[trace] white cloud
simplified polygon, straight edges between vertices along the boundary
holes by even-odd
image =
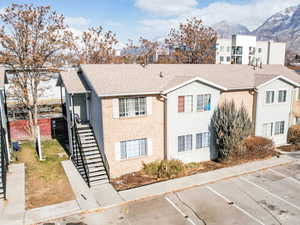
[[[157,17],[153,19],[145,19],[139,22],[142,26],[143,35],[153,37],[166,35],[171,27],[176,27],[180,22],[184,22],[188,18],[194,17],[201,18],[205,24],[210,25],[225,20],[232,23],[239,23],[246,26],[251,30],[256,28],[262,24],[265,20],[274,14],[288,7],[293,6],[300,4],[300,0],[253,0],[246,4],[235,4],[223,2],[218,2],[212,3],[206,7],[202,8],[193,8],[187,13],[182,13],[174,17],[170,18]]]
[[[90,23],[91,22],[90,19],[83,17],[66,17],[65,19],[65,23],[71,26],[72,27],[78,27],[76,28],[84,27],[88,26]]]
[[[122,23],[121,23],[117,21],[108,21],[106,24],[109,26],[115,27],[119,27],[122,26]]]
[[[190,11],[197,5],[197,1],[195,0],[136,0],[135,5],[137,7],[145,11],[158,15],[162,16],[181,15],[182,13],[186,13]]]

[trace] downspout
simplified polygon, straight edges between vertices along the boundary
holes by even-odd
[[[72,109],[71,118],[70,116],[71,121],[71,125],[72,137],[72,141],[71,146],[72,144],[72,150],[70,158],[73,158],[74,148],[74,140],[73,140],[75,136],[74,123],[74,117],[75,119],[74,112],[74,108],[73,99],[73,95],[71,92],[70,97],[70,101]]]
[[[163,114],[164,120],[164,124],[163,122],[164,126],[163,128],[164,132],[164,159],[167,160],[168,158],[168,148],[167,143],[168,145],[167,139],[168,141],[167,130],[167,98],[168,100],[167,96],[161,93],[160,92],[160,96],[164,99],[164,116]]]
[[[294,110],[293,112],[295,100],[296,96],[295,97],[296,93],[296,88],[298,87],[294,87],[292,90],[291,102],[290,106],[289,121],[288,127],[291,127],[289,126],[293,125],[293,120]]]
[[[258,95],[256,87],[255,89],[249,91],[249,94],[253,96],[252,114],[252,119],[253,129],[252,134],[255,135],[256,127],[257,110],[257,97]]]

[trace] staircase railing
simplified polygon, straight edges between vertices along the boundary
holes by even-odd
[[[79,167],[78,163],[81,162],[83,169],[85,177],[85,180],[88,186],[90,187],[89,172],[88,165],[87,167],[87,162],[85,156],[83,152],[81,140],[79,135],[76,121],[74,121],[74,127],[73,125],[74,130],[74,134],[73,137],[75,137],[75,143],[73,141],[73,147],[75,145],[76,148],[75,153],[75,158],[77,166]],[[80,158],[80,161],[79,160]]]
[[[96,143],[98,147],[98,149],[102,158],[104,165],[105,170],[109,180],[110,180],[109,169],[109,165],[105,152],[101,152],[100,147],[100,146],[94,132],[94,129],[92,128],[92,132],[95,138]],[[88,125],[91,127],[92,127],[91,124]]]
[[[2,166],[1,170],[1,174],[3,190],[3,196],[6,201],[6,183],[7,177],[8,163],[9,165],[8,159],[8,155],[5,137],[5,131],[1,124],[0,130],[1,128],[1,166]]]

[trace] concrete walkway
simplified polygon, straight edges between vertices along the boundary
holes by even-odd
[[[126,201],[132,201],[140,199],[152,197],[176,191],[178,191],[218,181],[249,173],[252,173],[256,171],[276,166],[283,164],[290,163],[294,161],[291,157],[284,155],[279,158],[274,157],[270,159],[260,161],[256,161],[216,170],[205,173],[202,173],[184,177],[157,183],[119,192],[120,196]]]
[[[88,210],[97,208],[101,207],[105,207],[114,205],[119,204],[123,201],[117,191],[113,188],[111,184],[107,183],[89,188],[88,187],[77,170],[73,164],[70,160],[62,161],[63,168],[64,166],[65,171],[70,183],[76,197],[77,202],[82,210]]]
[[[23,221],[25,210],[25,174],[24,163],[21,164],[13,164],[9,165],[9,171],[7,175],[7,199],[9,199],[5,201],[0,199],[0,225],[23,225]]]

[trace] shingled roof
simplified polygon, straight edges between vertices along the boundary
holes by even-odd
[[[294,71],[280,65],[263,65],[263,68],[259,68],[253,69],[253,66],[243,65],[200,64],[152,64],[144,67],[136,64],[82,64],[80,69],[93,87],[96,92],[100,96],[117,96],[139,94],[149,94],[160,93],[199,77],[200,82],[206,82],[210,85],[220,89],[228,90],[247,89],[253,89],[266,82],[277,77],[281,79],[285,79],[289,82],[296,86],[300,86],[300,76]],[[63,82],[72,82],[69,89],[80,85],[75,83],[81,79],[71,80]]]

